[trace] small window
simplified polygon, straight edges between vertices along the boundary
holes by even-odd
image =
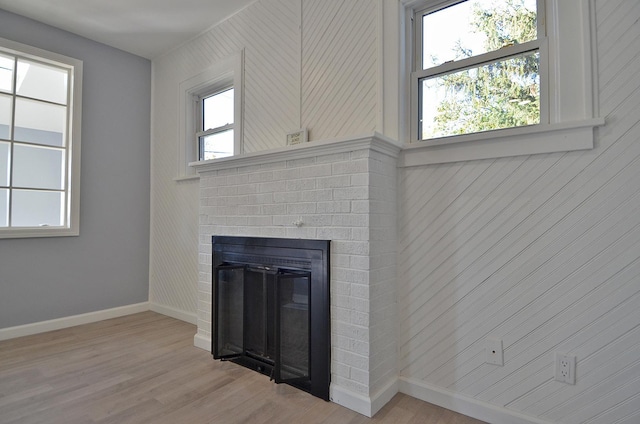
[[[78,216],[79,156],[74,150],[79,151],[79,109],[79,96],[81,76],[81,62],[5,40],[0,40],[0,237],[27,237],[78,234]]]
[[[234,155],[234,88],[226,88],[215,93],[200,97],[198,101],[200,112],[198,115],[199,119],[196,137],[198,142],[199,160],[207,160],[221,158]]]
[[[412,113],[413,140],[421,140],[538,124],[547,121],[545,99],[542,88],[546,82],[541,80],[541,68],[546,65],[546,57],[542,44],[545,38],[544,21],[537,18],[543,3],[539,0],[468,0],[448,2],[445,6],[427,7],[416,11],[414,16],[415,44],[415,68],[412,74],[412,93],[415,97]]]

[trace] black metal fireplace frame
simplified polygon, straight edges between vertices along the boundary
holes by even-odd
[[[218,303],[218,295],[215,289],[216,267],[229,263],[241,265],[280,268],[307,271],[311,273],[310,292],[309,300],[310,304],[309,377],[308,381],[282,381],[288,384],[297,387],[325,400],[329,401],[330,367],[330,241],[326,240],[223,236],[212,236],[212,332],[212,341],[211,352],[215,359],[224,359],[214,354],[218,341],[218,328],[215,308]],[[264,374],[273,376],[273,365],[247,354],[242,354],[229,360]]]

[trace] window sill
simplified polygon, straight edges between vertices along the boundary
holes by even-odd
[[[405,167],[503,157],[593,149],[593,129],[606,123],[602,117],[581,121],[557,124],[537,125],[524,127],[490,131],[480,133],[446,137],[413,143],[405,144],[399,162],[399,167]]]
[[[6,228],[0,229],[0,239],[25,238],[59,237],[79,236],[79,230],[74,228],[48,227],[50,228],[42,227],[33,228],[27,227],[22,228]]]

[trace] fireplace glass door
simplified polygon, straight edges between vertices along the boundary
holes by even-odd
[[[265,365],[276,382],[304,384],[310,380],[310,287],[311,277],[309,272],[304,271],[224,263],[216,268],[215,277],[216,331],[214,339],[214,358],[219,359],[230,359],[246,357],[259,361]]]

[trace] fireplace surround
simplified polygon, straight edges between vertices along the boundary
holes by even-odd
[[[215,359],[229,360],[267,375],[277,383],[285,383],[297,387],[325,400],[329,400],[330,362],[330,317],[329,268],[330,241],[323,240],[219,236],[212,236],[212,276],[213,280],[212,301],[214,308],[213,334],[211,351]]]

